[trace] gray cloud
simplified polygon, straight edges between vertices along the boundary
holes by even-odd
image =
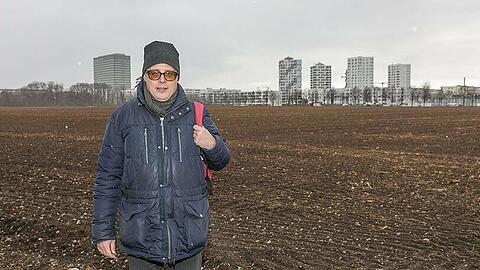
[[[278,60],[290,56],[303,59],[303,88],[309,87],[309,66],[319,62],[331,65],[334,87],[343,87],[344,83],[341,77],[346,69],[346,57],[362,55],[375,57],[375,82],[386,81],[387,65],[393,63],[412,63],[412,84],[419,85],[428,79],[434,87],[460,83],[465,75],[469,84],[480,85],[479,37],[476,33],[480,27],[480,2],[469,0],[460,2],[451,0],[402,1],[368,0],[312,1],[265,0],[245,1],[237,0],[193,1],[111,1],[53,1],[19,1],[3,1],[0,7],[0,58],[0,87],[17,88],[34,80],[63,82],[66,86],[74,83],[93,80],[92,58],[104,54],[118,52],[132,55],[132,79],[139,75],[142,62],[143,46],[154,39],[174,42],[181,54],[182,73],[181,82],[185,87],[221,87],[245,89],[268,86],[274,89],[278,87]]]

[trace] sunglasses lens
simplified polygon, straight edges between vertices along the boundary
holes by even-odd
[[[165,78],[165,80],[170,81],[172,81],[176,79],[177,75],[175,72],[170,71],[166,71],[164,74]]]
[[[173,71],[166,71],[163,73],[158,70],[150,70],[146,72],[149,79],[152,80],[159,80],[162,74],[163,75],[164,75],[165,80],[168,81],[174,81],[177,77],[177,73]]]
[[[161,73],[159,71],[155,70],[149,70],[151,71],[147,71],[147,75],[150,80],[159,80],[159,79],[161,75]]]

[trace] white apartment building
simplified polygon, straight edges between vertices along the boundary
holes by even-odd
[[[374,85],[374,57],[365,57],[360,56],[356,57],[351,57],[347,59],[346,82],[346,88],[349,89],[358,88],[356,89],[362,90],[368,87],[372,88]]]
[[[392,64],[388,66],[388,88],[393,89],[400,89],[402,88],[407,89],[411,87],[411,65],[409,64]]]
[[[281,95],[281,105],[287,105],[302,104],[302,59],[294,59],[291,57],[287,57],[284,59],[279,61],[279,88]]]
[[[480,87],[456,85],[457,86],[441,86],[441,88],[442,92],[446,94],[457,95],[467,94],[478,93],[480,94]]]
[[[320,103],[324,104],[326,101],[326,94],[331,87],[331,66],[318,63],[310,67],[310,91],[311,95],[309,95],[311,98],[311,102],[315,104]]]
[[[404,103],[405,98],[405,94],[411,87],[411,64],[392,64],[388,66],[388,87],[394,94],[394,98],[396,103]]]
[[[265,105],[272,106],[280,106],[280,92],[277,90],[270,90],[244,91],[233,89],[227,89],[223,88],[217,89],[213,89],[209,88],[205,89],[187,89],[185,91],[190,100],[199,100],[206,104],[230,105],[237,106]]]

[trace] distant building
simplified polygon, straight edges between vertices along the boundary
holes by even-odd
[[[411,87],[411,64],[392,64],[388,66],[388,87],[393,93],[395,102],[402,106],[405,100],[405,94]]]
[[[94,76],[94,83],[103,83],[107,84],[112,87],[113,90],[126,90],[131,89],[131,75],[130,56],[122,54],[116,53],[113,54],[96,57],[93,60]]]
[[[448,106],[453,104],[457,105],[470,106],[480,106],[480,87],[456,85],[457,86],[441,86],[441,93],[445,96],[449,103]]]
[[[302,59],[294,59],[291,57],[287,57],[284,59],[279,61],[279,88],[281,95],[281,105],[287,105],[302,104]]]
[[[203,103],[208,104],[234,105],[240,102],[239,96],[242,90],[221,88],[217,89],[208,88],[204,89],[188,89],[188,88],[184,90],[186,94],[190,99],[197,100],[201,100]]]
[[[230,105],[237,106],[268,105],[269,106],[280,106],[280,92],[278,91],[266,89],[267,90],[244,91],[233,89],[224,89],[226,88],[214,89],[210,88],[204,89],[187,89],[185,91],[189,99],[194,100],[199,100],[206,104]]]
[[[467,94],[471,94],[475,93],[480,94],[480,87],[456,85],[457,86],[441,86],[441,90],[446,94],[459,95]]]
[[[329,89],[331,89],[331,66],[322,64],[323,63],[318,63],[310,67],[310,82],[309,101],[315,105],[318,103],[322,103],[322,104],[326,103],[326,95]]]
[[[398,90],[402,88],[407,89],[411,87],[411,65],[409,64],[392,64],[388,66],[388,88]]]
[[[360,56],[356,57],[352,57],[347,59],[346,82],[346,88],[351,89],[355,88],[359,90],[365,89],[366,87],[373,88],[374,84],[374,57],[365,57]]]

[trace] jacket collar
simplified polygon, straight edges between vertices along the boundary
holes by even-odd
[[[176,100],[172,105],[171,108],[174,108],[180,104],[181,104],[188,100],[185,92],[182,86],[178,83],[177,84],[177,90],[178,92]],[[137,94],[137,98],[139,102],[138,106],[139,105],[144,105],[146,104],[144,91],[144,82],[142,78],[137,84],[136,88]]]
[[[188,106],[187,107],[182,109],[184,112],[179,115],[171,115],[171,112],[175,110],[183,105],[187,103],[188,99],[184,90],[182,86],[178,83],[177,84],[177,91],[178,91],[176,100],[175,101],[170,107],[167,112],[165,116],[170,121],[175,119],[193,109]],[[142,105],[146,107],[145,95],[143,90],[144,86],[144,84],[143,77],[137,84],[137,91],[138,105]]]

